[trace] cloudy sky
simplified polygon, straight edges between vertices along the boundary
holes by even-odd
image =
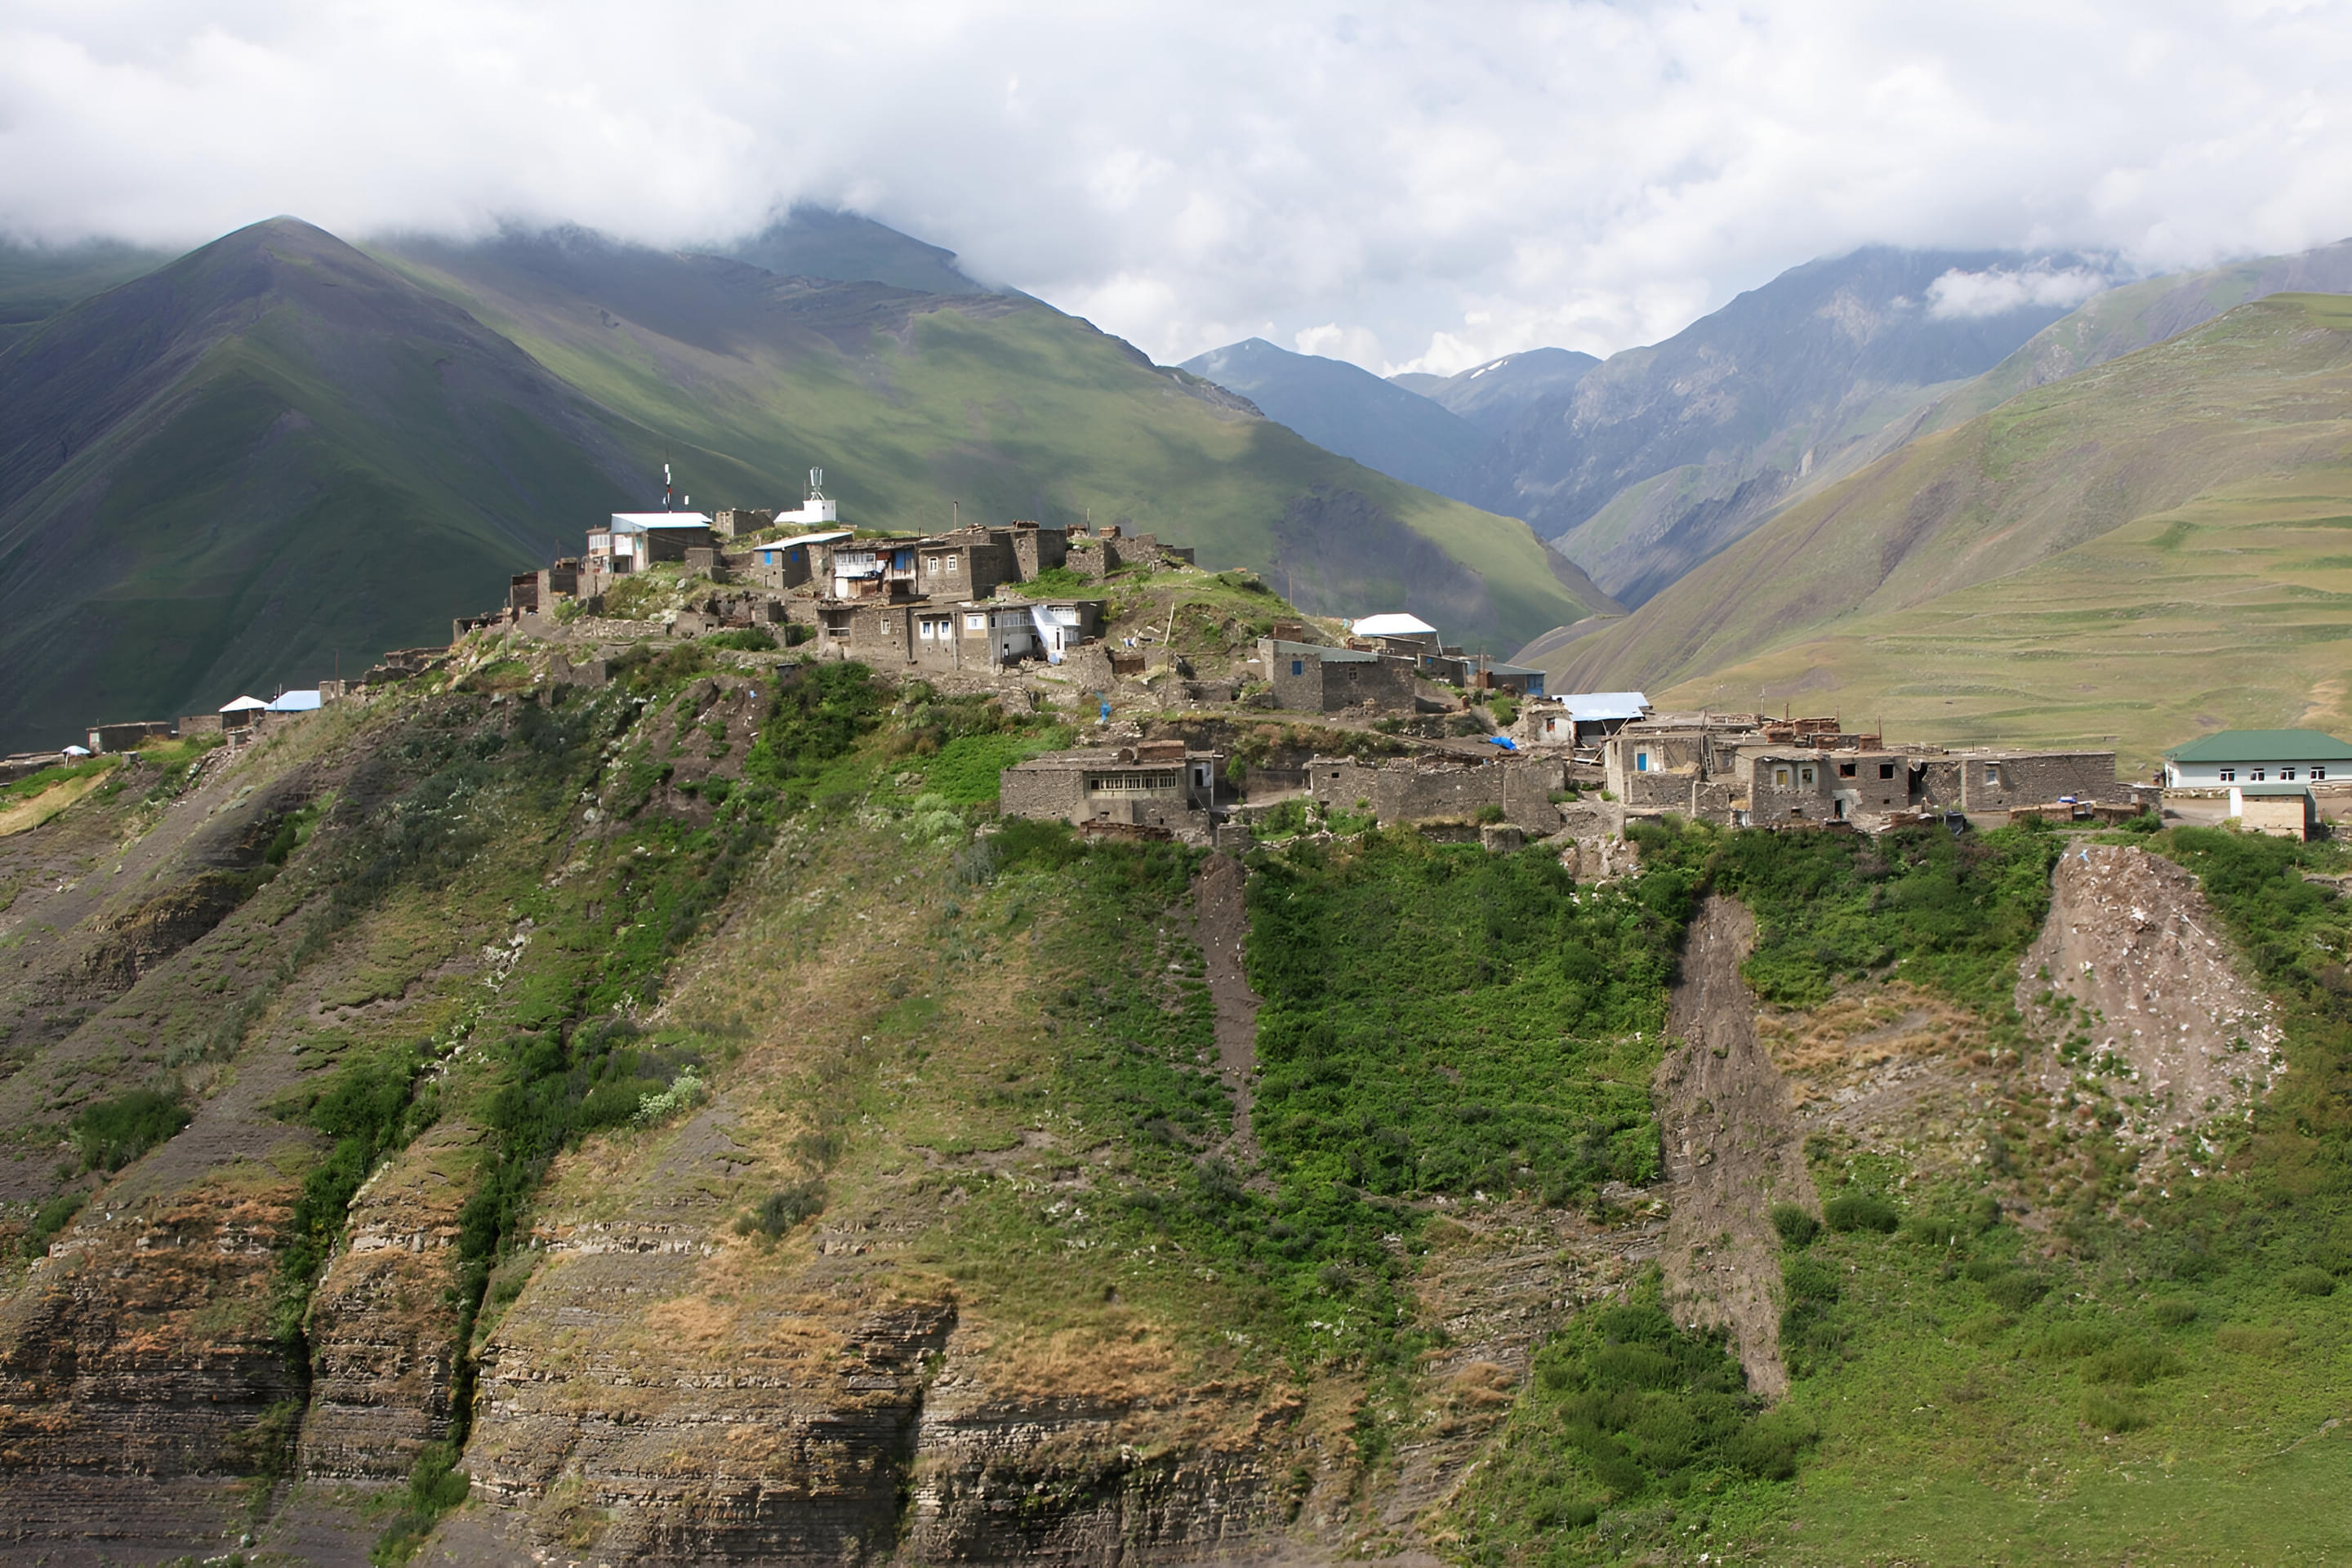
[[[760,0],[518,5],[502,0],[0,0],[0,228],[21,239],[195,242],[255,218],[292,212],[352,237],[395,227],[475,233],[504,220],[572,221],[665,246],[744,233],[796,198],[851,206],[961,253],[971,271],[1035,292],[1171,361],[1249,334],[1387,370],[1457,368],[1542,342],[1603,353],[1659,338],[1791,264],[1864,243],[2098,250],[2144,270],[2307,246],[2352,232],[2352,4],[1971,0],[1965,5],[1761,0],[1742,4],[992,5],[966,0],[818,6]]]

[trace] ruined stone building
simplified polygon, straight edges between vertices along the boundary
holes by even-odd
[[[1188,839],[1205,842],[1210,833],[1223,753],[1188,749],[1182,741],[1157,741],[1118,749],[1085,749],[1046,754],[1003,771],[1000,808],[1004,816],[1066,821],[1077,826],[1098,823],[1163,829]]]
[[[1954,752],[1930,746],[1887,747],[1881,737],[1843,731],[1834,720],[1773,721],[1753,714],[1665,715],[1623,725],[1603,747],[1604,784],[1631,816],[1676,815],[1740,826],[1843,821],[1875,826],[1893,815],[1923,811],[1999,812],[2062,801],[2127,801],[2131,791],[2116,780],[2113,751],[2000,748]]]

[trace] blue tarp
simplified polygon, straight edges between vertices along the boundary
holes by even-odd
[[[1499,736],[1491,736],[1486,738],[1488,742],[1507,750],[1516,752],[1517,748],[1514,741],[1507,737]]]

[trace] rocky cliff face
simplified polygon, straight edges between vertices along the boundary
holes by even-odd
[[[2205,1121],[2242,1113],[2266,1092],[2284,1058],[2274,1006],[2240,973],[2230,941],[2188,870],[2132,846],[2086,845],[2067,850],[2053,877],[2052,908],[2042,934],[2021,963],[2016,1004],[2052,1045],[2040,1074],[2053,1095],[2083,1073],[2117,1080],[2125,1102],[2126,1137],[2174,1154],[2194,1156],[2201,1147],[2195,1130]]]

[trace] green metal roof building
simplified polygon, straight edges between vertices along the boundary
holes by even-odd
[[[2318,731],[2293,730],[2229,730],[2203,736],[2164,752],[2165,782],[2168,788],[2212,787],[2245,784],[2326,782],[2329,778],[2352,779],[2352,744]]]

